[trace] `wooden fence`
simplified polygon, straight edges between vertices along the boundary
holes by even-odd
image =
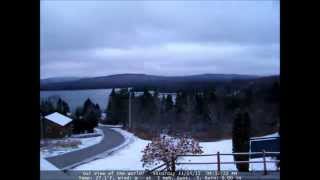
[[[250,163],[248,164],[255,163],[263,163],[263,167],[264,175],[267,175],[267,163],[278,163],[281,161],[279,160],[266,160],[267,155],[280,155],[280,152],[269,152],[264,151],[260,152],[249,152],[229,153],[222,153],[218,152],[215,154],[192,155],[178,155],[178,157],[188,157],[192,156],[196,157],[209,156],[217,156],[217,161],[215,162],[177,162],[174,160],[171,161],[170,166],[173,172],[176,168],[176,165],[190,164],[194,165],[207,164],[216,164],[217,166],[217,174],[219,175],[221,171],[221,164],[233,164]],[[256,155],[258,154],[262,154],[262,161],[230,161],[225,162],[221,161],[221,156],[248,155]],[[163,168],[159,171],[164,171],[168,168],[167,164],[163,163],[165,164],[160,165],[149,171],[150,172],[152,172],[161,168]]]

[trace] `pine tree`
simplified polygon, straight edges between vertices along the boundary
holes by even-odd
[[[128,121],[128,105],[129,93],[127,88],[124,88],[119,91],[120,92],[115,92],[114,89],[112,91],[109,98],[108,106],[106,110],[107,116],[107,123],[112,124],[121,124],[126,125]]]
[[[127,88],[123,88],[119,91],[118,98],[118,102],[116,110],[117,113],[118,125],[119,123],[124,125],[124,127],[126,127],[128,123],[128,113],[129,105],[128,107],[129,99],[129,92]]]
[[[83,114],[84,114],[89,111],[90,108],[91,110],[92,106],[94,106],[94,105],[90,99],[89,97],[84,103],[83,108]]]
[[[248,112],[238,112],[234,120],[233,125],[232,137],[233,151],[234,153],[239,152],[249,152],[250,130],[250,126],[251,126],[250,122],[250,118]],[[247,163],[243,163],[239,164],[236,164],[238,171],[249,171],[249,164]],[[249,156],[247,155],[234,155],[235,162],[236,161],[249,161]]]
[[[81,118],[79,117],[83,116],[83,108],[81,107],[77,107],[75,111],[75,118]]]
[[[90,131],[88,132],[93,132],[94,127],[98,126],[97,125],[101,114],[100,111],[96,105],[92,103],[92,101],[88,98],[84,103],[83,107],[81,108],[78,107],[76,110],[76,119],[74,123],[76,131],[82,132],[85,130]]]
[[[111,123],[113,115],[113,106],[115,98],[115,89],[113,88],[109,96],[108,104],[106,109],[107,119],[109,123]]]
[[[86,122],[87,125],[86,130],[88,130],[91,134],[93,131],[94,127],[96,127],[98,123],[98,117],[96,111],[93,109],[91,109],[91,110],[87,112],[84,114],[84,118]]]
[[[101,116],[101,114],[102,112],[100,108],[99,104],[95,104],[95,108],[96,112],[97,113],[100,118]]]
[[[63,111],[62,101],[59,97],[56,107],[56,111],[62,114],[63,114],[64,110]]]
[[[83,119],[83,108],[81,107],[77,107],[75,111],[73,123],[73,131],[75,134],[82,133],[84,132],[85,128],[85,121]]]
[[[216,92],[215,88],[212,88],[209,90],[204,91],[204,97],[206,102],[209,103],[214,103],[217,99]]]
[[[67,102],[63,101],[62,105],[65,113],[66,114],[70,112],[69,104],[68,106]]]
[[[48,100],[42,100],[40,104],[40,110],[42,115],[45,116],[54,112],[55,112],[55,108],[52,102],[47,99]]]
[[[165,111],[167,112],[173,109],[173,102],[172,97],[170,94],[166,96],[168,97],[165,98]]]
[[[141,118],[143,122],[149,121],[155,113],[157,108],[156,106],[155,99],[151,94],[147,88],[144,88],[144,92],[143,95],[139,97],[139,108],[142,116],[141,117]]]
[[[161,99],[160,100],[160,111],[162,115],[165,113],[166,105],[166,99],[165,95],[162,95]]]
[[[183,113],[185,110],[187,102],[187,93],[184,91],[178,91],[177,94],[175,106],[176,108],[176,112],[179,113]]]
[[[205,101],[204,97],[201,93],[197,93],[195,96],[196,103],[195,107],[196,111],[197,114],[202,115],[205,113]]]
[[[250,106],[252,104],[253,100],[253,93],[252,89],[249,88],[245,90],[244,93],[245,94],[244,101],[244,106]]]
[[[64,115],[67,115],[68,111],[69,113],[70,111],[68,104],[60,98],[59,98],[57,102],[56,109],[56,111]]]

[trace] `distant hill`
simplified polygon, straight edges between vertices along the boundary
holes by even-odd
[[[52,77],[54,78],[49,78],[41,79],[40,84],[41,82],[41,85],[53,83],[67,82],[71,81],[75,81],[80,79],[82,78],[76,77]]]
[[[232,82],[241,84],[244,81],[258,79],[264,77],[252,75],[223,74],[205,74],[185,76],[161,76],[142,74],[118,74],[116,75],[112,75],[99,77],[87,78],[57,78],[45,79],[41,80],[40,89],[43,90],[65,90],[88,89],[95,89],[116,88],[120,88],[133,87],[136,89],[142,89],[145,87],[157,89],[161,91],[175,91],[179,89],[191,89],[189,88],[199,89],[206,88],[210,86],[219,86],[219,84],[223,84]]]

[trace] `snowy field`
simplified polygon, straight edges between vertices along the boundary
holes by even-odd
[[[41,157],[45,158],[55,156],[82,149],[99,143],[103,138],[103,134],[102,130],[98,129],[95,129],[96,133],[100,134],[101,135],[96,137],[82,138],[68,138],[60,140],[49,140],[51,141],[47,143],[55,144],[59,143],[59,141],[62,143],[68,143],[68,142],[72,143],[79,142],[79,145],[78,145],[74,147],[70,146],[71,147],[54,146],[44,147],[40,149],[40,153]]]
[[[48,171],[55,170],[59,170],[58,168],[49,162],[45,159],[44,158],[41,154],[40,157],[40,170],[50,170]]]
[[[113,128],[117,131],[123,134],[130,143],[125,147],[120,150],[110,154],[107,158],[99,159],[79,166],[73,169],[76,170],[145,170],[146,168],[142,166],[141,157],[142,159],[142,152],[141,152],[150,141],[144,140],[141,139],[128,132],[121,129]],[[232,143],[231,139],[229,140],[225,140],[214,142],[204,142],[199,144],[204,152],[203,154],[211,154],[219,152],[222,153],[232,153]],[[190,170],[217,170],[216,165],[183,165],[177,166],[177,169]],[[209,156],[207,157],[185,157],[178,162],[215,162],[217,157]],[[229,164],[227,165],[221,165],[221,170],[236,170],[235,165]],[[251,170],[262,170],[264,165],[260,164],[251,164],[250,167]],[[233,161],[233,156],[221,156],[221,161]],[[275,170],[276,168],[275,163],[268,163],[267,166],[268,170]],[[279,134],[275,133],[267,136],[270,137],[276,136]],[[251,161],[259,161],[262,159],[254,159]],[[267,158],[267,160],[271,160],[271,158]],[[151,169],[150,167],[147,169]]]

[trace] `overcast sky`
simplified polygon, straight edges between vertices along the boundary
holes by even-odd
[[[280,49],[279,44],[279,1],[269,0],[261,1],[175,1],[83,1],[53,1],[41,1],[41,78],[68,76],[84,77],[91,76],[100,76],[123,73],[141,73],[159,75],[186,75],[208,73],[225,73],[266,75],[279,74],[280,63],[279,56]]]

